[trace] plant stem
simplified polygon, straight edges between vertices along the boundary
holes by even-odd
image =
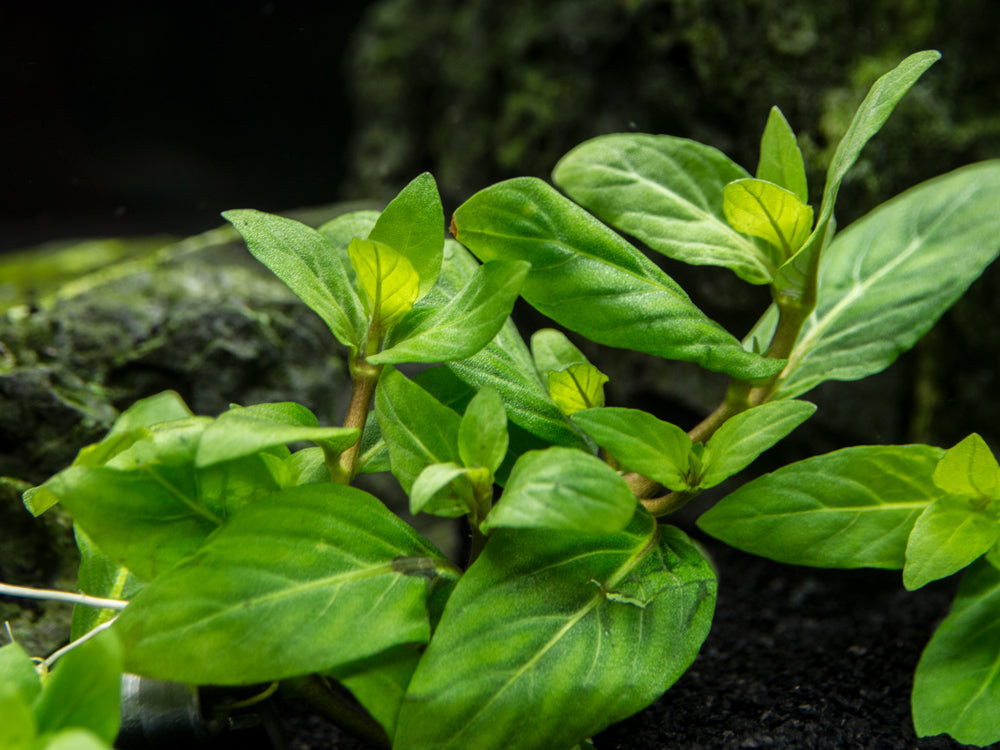
[[[370,364],[364,357],[359,357],[351,362],[352,388],[351,398],[343,426],[358,429],[363,433],[377,385],[383,366]],[[327,464],[334,482],[346,484],[352,480],[357,468],[356,464],[361,444],[360,435],[357,442],[342,453],[335,462],[328,460]]]
[[[382,727],[366,713],[350,705],[342,698],[332,691],[324,679],[317,674],[285,681],[281,684],[284,691],[306,702],[324,716],[371,747],[380,750],[390,750],[391,742]]]

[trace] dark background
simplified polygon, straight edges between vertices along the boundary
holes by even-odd
[[[219,211],[242,206],[273,210],[330,202],[338,197],[352,115],[346,92],[342,60],[347,42],[367,3],[355,0],[320,3],[255,2],[149,3],[75,3],[24,0],[0,4],[0,80],[4,110],[0,124],[0,251],[69,236],[168,232],[186,235],[220,224]]]

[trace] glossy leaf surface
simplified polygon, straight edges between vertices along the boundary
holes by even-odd
[[[816,405],[807,402],[788,400],[761,404],[730,418],[714,433],[705,446],[702,477],[699,486],[705,489],[714,486],[750,465],[758,456],[781,440],[816,411]]]
[[[723,187],[733,181],[749,177],[746,171],[716,149],[690,140],[663,135],[631,134],[613,134],[592,139],[576,147],[560,160],[553,173],[553,181],[572,198],[613,227],[632,236],[664,255],[691,264],[725,266],[747,282],[758,284],[769,283],[777,267],[777,259],[764,247],[734,231],[727,222],[723,210]]]
[[[790,257],[804,242],[811,232],[813,213],[811,208],[796,197],[794,193],[767,181],[747,178],[729,183],[724,189],[724,212],[731,226],[738,231],[764,240],[781,252],[780,258]]]
[[[397,323],[411,310],[419,294],[419,275],[406,257],[389,246],[375,241],[354,239],[347,249],[351,263],[357,274],[359,284],[365,294],[366,309],[381,331]]]
[[[297,221],[249,209],[225,211],[223,215],[243,236],[251,253],[266,266],[327,323],[335,337],[344,345],[355,350],[363,337],[366,325],[362,304],[352,284],[353,273],[346,253],[337,250],[317,231]]]
[[[405,257],[419,277],[419,296],[423,296],[434,286],[441,268],[444,239],[444,220],[442,204],[435,181],[431,174],[425,172],[412,180],[385,208],[368,234],[367,239],[386,245]]]
[[[966,495],[946,495],[934,501],[918,518],[908,541],[903,578],[906,589],[914,590],[930,582],[958,572],[991,549],[1000,539],[1000,504],[984,504],[980,498]]]
[[[708,630],[714,605],[716,585],[713,571],[682,532],[669,526],[658,527],[650,516],[640,510],[626,531],[600,536],[539,530],[498,532],[456,587],[433,639],[417,669],[399,715],[395,750],[444,750],[475,747],[479,750],[535,750],[539,748],[568,748],[650,703],[681,675],[694,658]]]
[[[198,684],[249,684],[344,667],[402,643],[425,642],[430,634],[426,601],[429,572],[452,566],[372,495],[342,485],[323,483],[283,490],[237,514],[193,555],[143,588],[114,624],[127,647],[127,669],[149,676]],[[396,565],[398,559],[427,561],[415,574],[417,566]]]
[[[1000,741],[1000,724],[996,721],[1000,708],[1000,580],[1000,571],[985,561],[979,561],[965,574],[950,613],[938,627],[923,653],[915,674],[912,701],[914,724],[918,737],[930,736],[946,732],[961,743],[985,746]]]
[[[383,373],[375,396],[375,410],[384,439],[388,447],[392,472],[407,493],[411,490],[413,483],[424,468],[432,464],[461,464],[458,448],[458,435],[461,418],[458,414],[442,404],[418,385],[394,369],[388,368]]]
[[[1000,160],[968,166],[924,183],[886,203],[839,234],[822,256],[816,310],[806,321],[777,385],[777,398],[798,396],[826,379],[855,380],[884,370],[903,352],[911,348],[1000,253],[1000,212],[994,210],[1000,193]]]
[[[595,533],[619,531],[628,524],[636,510],[636,500],[628,486],[615,470],[599,459],[585,452],[561,447],[553,447],[542,451],[531,451],[520,457],[513,467],[502,496],[481,527],[485,531],[500,528],[545,528]]]
[[[339,427],[322,427],[313,413],[303,406],[293,402],[259,404],[247,407],[234,406],[222,414],[207,426],[200,439],[195,459],[197,466],[204,467],[246,456],[273,447],[296,441],[321,442],[331,450],[339,453],[356,442],[360,434],[359,430]]]
[[[761,140],[760,153],[756,174],[758,180],[764,180],[780,186],[791,192],[803,203],[808,203],[807,179],[802,155],[794,133],[780,109],[776,106],[771,109]]]
[[[555,444],[584,447],[582,439],[549,396],[546,388],[533,367],[533,360],[514,323],[509,318],[491,342],[471,357],[447,363],[448,368],[464,382],[478,388],[491,387],[499,393],[505,405],[510,421],[522,427],[530,433]],[[448,241],[445,248],[446,260],[437,286],[442,294],[450,298],[466,285],[480,264],[457,242]]]
[[[521,293],[528,302],[555,321],[599,343],[697,363],[706,368],[746,379],[765,377],[775,372],[782,364],[744,351],[730,334],[703,314],[690,300],[683,290],[639,251],[545,183],[532,177],[505,181],[477,193],[456,211],[453,226],[459,240],[485,261],[498,258],[527,260],[533,265]]]
[[[802,294],[814,256],[821,251],[825,234],[833,216],[834,207],[841,183],[867,143],[881,128],[899,101],[928,68],[940,58],[940,53],[933,51],[922,51],[909,56],[896,67],[877,80],[858,109],[847,131],[841,140],[828,168],[825,187],[815,232],[799,252],[778,270],[774,285],[779,294],[794,296]]]
[[[786,563],[834,568],[867,567],[897,569],[903,568],[907,540],[917,518],[940,493],[931,478],[942,451],[927,445],[859,446],[796,462],[741,486],[700,517],[697,524],[705,532],[741,550]]]
[[[419,317],[411,327],[408,319],[395,329],[385,349],[367,359],[374,364],[393,364],[405,362],[444,362],[471,357],[494,338],[508,318],[528,272],[529,264],[513,261],[494,261],[480,266],[462,289],[453,297],[426,315]]]
[[[578,362],[561,370],[549,371],[547,377],[549,394],[563,413],[569,416],[581,410],[604,406],[605,401],[604,385],[608,380],[607,376],[588,362]]]
[[[662,484],[667,488],[677,490],[689,489],[692,445],[690,438],[683,429],[640,410],[615,407],[578,411],[572,418],[596,443],[607,451],[622,465]]]

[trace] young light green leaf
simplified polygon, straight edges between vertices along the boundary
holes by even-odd
[[[984,505],[979,498],[965,495],[944,495],[933,502],[918,518],[910,535],[906,550],[906,560],[903,572],[903,583],[908,590],[915,590],[930,582],[953,574],[964,568],[991,549],[1000,539],[1000,504]]]
[[[536,750],[540,748],[568,748],[651,703],[689,667],[708,631],[715,602],[716,582],[713,570],[683,533],[673,527],[657,526],[649,514],[639,510],[628,529],[612,534],[552,533],[546,530],[501,530],[491,537],[482,554],[457,584],[433,639],[413,676],[398,718],[394,750]]]
[[[662,484],[669,489],[678,490],[690,489],[691,456],[692,446],[690,438],[684,430],[640,410],[615,407],[577,411],[572,418],[594,441],[611,455],[622,465]]]
[[[940,53],[933,51],[922,51],[909,56],[895,68],[877,80],[858,109],[847,132],[841,140],[829,166],[819,215],[814,233],[802,248],[777,271],[773,286],[779,295],[798,296],[803,292],[815,254],[820,252],[833,212],[840,185],[850,168],[854,165],[866,143],[879,131],[899,101],[924,72],[940,58]]]
[[[933,478],[938,487],[948,492],[970,496],[985,502],[1000,500],[1000,468],[990,448],[978,434],[972,433],[956,445],[947,451],[935,471]]]
[[[410,512],[414,515],[421,512],[444,517],[455,518],[463,516],[476,510],[474,490],[469,475],[472,470],[467,467],[452,463],[439,463],[426,466],[416,478],[409,493],[410,501]]]
[[[0,648],[0,692],[9,692],[18,696],[28,705],[32,704],[41,692],[41,682],[33,662],[20,644],[12,642]]]
[[[411,491],[414,482],[425,467],[434,464],[461,464],[461,459],[458,448],[458,437],[461,419],[459,415],[439,402],[423,389],[389,366],[382,374],[375,396],[375,412],[388,448],[392,472],[407,493]]]
[[[34,706],[34,711],[40,734],[75,728],[86,729],[92,732],[102,741],[109,744],[115,740],[120,722],[120,693],[122,666],[122,646],[113,632],[104,632],[77,647],[61,658],[45,683],[42,692]]]
[[[789,398],[802,394],[826,379],[855,380],[879,372],[889,366],[901,353],[911,348],[1000,253],[1000,212],[994,210],[1000,193],[1000,159],[966,167],[920,185],[889,201],[839,234],[822,256],[816,310],[805,322],[776,388],[777,398]]]
[[[412,308],[419,295],[419,276],[407,258],[389,246],[375,241],[354,239],[348,247],[350,261],[357,274],[359,284],[365,293],[366,309],[381,331],[399,322]]]
[[[595,533],[618,531],[626,527],[635,513],[636,499],[623,479],[609,466],[599,459],[582,451],[560,447],[524,453],[516,462],[507,481],[503,495],[481,526],[484,532],[500,528],[542,528]]]
[[[604,392],[604,384],[608,381],[608,377],[587,361],[570,365],[564,369],[556,371],[549,371],[547,376],[549,393],[552,399],[559,407],[563,413],[569,416],[581,410],[604,406],[605,401]]]
[[[761,139],[759,159],[756,174],[757,179],[773,183],[791,192],[803,203],[808,203],[808,194],[807,181],[803,159],[795,134],[779,108],[775,106],[771,110]]]
[[[73,728],[60,731],[46,737],[45,743],[39,750],[114,750],[111,744],[102,740],[89,730]],[[38,746],[33,746],[31,750],[38,750]]]
[[[749,176],[746,171],[716,149],[690,140],[663,135],[631,134],[613,134],[591,139],[573,149],[559,161],[553,173],[553,181],[573,199],[615,228],[633,236],[651,248],[671,258],[692,264],[728,267],[743,280],[756,284],[768,284],[777,268],[776,260],[765,246],[740,235],[727,224],[723,211],[722,192],[726,184]]]
[[[586,357],[562,332],[555,329],[547,328],[538,330],[531,336],[530,343],[531,354],[537,371],[541,377],[546,378],[549,372],[563,370],[571,365],[589,362]]]
[[[794,193],[773,183],[758,179],[746,178],[726,184],[723,193],[725,216],[732,227],[738,231],[764,240],[780,251],[775,261],[790,257],[805,241],[812,231],[813,209],[798,199]]]
[[[291,219],[247,209],[227,211],[222,214],[243,236],[251,253],[266,266],[327,323],[335,337],[353,352],[357,349],[367,329],[366,321],[361,302],[354,288],[351,268],[345,253],[334,248],[319,232]]]
[[[960,743],[986,747],[1000,741],[1000,724],[996,721],[1000,708],[1000,575],[1000,571],[983,559],[973,565],[964,576],[950,613],[938,627],[924,651],[916,670],[912,698],[913,719],[917,735],[923,737],[947,733]]]
[[[767,377],[779,370],[783,363],[746,352],[728,332],[701,312],[678,285],[633,246],[542,181],[534,178],[515,178],[492,186],[474,195],[456,211],[452,227],[457,238],[484,261],[499,258],[528,260],[532,265],[521,294],[533,306],[557,322],[597,342],[679,360],[696,362],[708,369],[747,379]]]
[[[493,340],[471,357],[446,363],[448,368],[461,380],[477,389],[491,387],[499,393],[505,404],[510,421],[550,443],[574,447],[585,447],[584,441],[551,399],[542,381],[535,370],[528,349],[512,321],[508,319]],[[464,287],[480,265],[463,247],[450,239],[445,246],[445,260],[437,289],[446,297],[453,297]]]
[[[785,563],[833,568],[865,567],[903,569],[907,540],[918,517],[941,493],[930,479],[943,451],[923,444],[898,446],[856,446],[797,462],[756,479],[731,493],[699,518],[698,526],[707,533],[739,549]]]
[[[423,296],[434,286],[441,268],[444,239],[444,217],[441,201],[434,178],[428,173],[423,173],[410,182],[388,205],[382,213],[368,235],[368,239],[388,246],[406,258],[419,276],[419,296]]]
[[[316,672],[334,672],[400,644],[425,642],[430,634],[427,606],[428,589],[439,567],[453,576],[453,566],[373,496],[345,485],[324,482],[282,490],[234,515],[198,552],[152,582],[136,596],[114,624],[127,647],[126,668],[154,678],[201,684],[252,684]],[[413,560],[427,561],[416,574]],[[407,566],[396,566],[399,559],[411,561]]]
[[[410,319],[404,320],[392,333],[384,350],[367,358],[372,364],[395,364],[405,362],[445,362],[472,356],[492,340],[508,318],[530,267],[527,263],[516,261],[491,261],[479,267],[464,288],[451,299],[409,325]]]
[[[816,411],[816,405],[803,401],[785,400],[787,401],[767,402],[736,415],[725,422],[706,443],[700,487],[708,488],[716,485],[750,465],[757,457],[786,436]]]
[[[491,476],[498,470],[505,457],[509,443],[506,411],[502,400],[497,392],[491,388],[485,388],[477,393],[468,404],[462,417],[458,435],[458,451],[464,465],[471,468],[480,467],[486,468]]]
[[[356,443],[360,435],[360,430],[338,427],[321,427],[315,415],[305,407],[292,401],[279,403],[259,404],[247,407],[233,406],[207,426],[200,440],[195,459],[196,466],[205,467],[253,454],[271,447],[284,445],[291,442],[308,440],[319,443],[335,455]]]

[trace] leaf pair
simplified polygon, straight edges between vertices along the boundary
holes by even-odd
[[[376,397],[376,414],[388,447],[392,472],[410,496],[412,512],[420,511],[446,516],[470,515],[470,520],[485,533],[504,527],[565,529],[592,532],[621,530],[631,519],[636,507],[634,496],[616,472],[594,456],[577,449],[555,447],[527,452],[517,458],[507,479],[503,496],[491,511],[493,480],[508,448],[505,413],[500,399],[493,391],[479,391],[461,415],[447,407],[414,382],[392,369],[384,372]]]
[[[528,268],[523,264],[504,260],[477,268],[461,291],[445,302],[419,304],[433,291],[441,273],[444,250],[444,222],[440,199],[433,178],[425,172],[406,186],[381,214],[362,212],[342,216],[315,230],[293,220],[252,210],[232,210],[222,214],[241,232],[251,252],[289,286],[291,290],[324,319],[337,339],[355,355],[364,354],[372,364],[445,361],[470,357],[492,339],[507,318]]]
[[[573,419],[599,445],[607,450],[620,464],[673,490],[697,490],[712,487],[748,466],[756,457],[779,441],[815,412],[816,407],[808,402],[787,401],[766,403],[734,416],[722,425],[701,449],[692,445],[690,438],[682,429],[640,410],[620,408],[592,409],[575,413]]]

